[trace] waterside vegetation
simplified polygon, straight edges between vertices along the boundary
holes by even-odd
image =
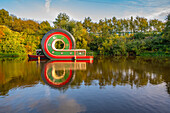
[[[76,49],[87,49],[88,51],[92,51],[97,54],[104,55],[127,56],[135,55],[146,56],[170,56],[170,13],[167,17],[166,22],[163,22],[157,19],[146,20],[148,18],[140,17],[132,17],[129,19],[119,19],[115,17],[109,19],[99,20],[99,22],[93,22],[90,17],[85,18],[83,22],[81,21],[70,20],[70,17],[64,13],[60,13],[56,18],[54,22],[52,27],[48,21],[44,21],[40,23],[36,21],[28,19],[21,19],[14,15],[10,15],[8,11],[1,9],[0,12],[0,56],[8,55],[15,56],[22,55],[31,54],[35,53],[35,50],[41,48],[40,43],[42,38],[49,30],[57,28],[61,28],[66,30],[70,32],[75,38],[76,42]]]

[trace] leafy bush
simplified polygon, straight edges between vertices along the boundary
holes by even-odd
[[[133,38],[134,36],[134,39],[144,39],[145,38],[145,34],[141,32],[134,34]]]

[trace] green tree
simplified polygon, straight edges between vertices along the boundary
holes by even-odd
[[[69,20],[70,20],[68,15],[65,13],[60,13],[57,17],[53,23],[55,28],[59,28],[66,29],[67,31],[68,27],[68,24]]]
[[[123,25],[122,21],[124,20],[121,19],[117,21],[116,26],[117,24],[116,31],[119,32],[119,36],[123,30],[123,26],[122,23]]]
[[[163,30],[164,36],[170,43],[170,14],[168,14],[167,19],[165,20],[167,20],[165,25],[165,29]]]
[[[24,41],[21,34],[17,32],[11,31],[9,28],[5,27],[2,29],[5,35],[1,43],[1,48],[2,46],[1,51],[3,53],[20,53],[18,54],[22,53],[26,53],[26,51],[24,45]]]
[[[150,31],[158,32],[162,32],[162,30],[164,27],[164,23],[158,20],[158,19],[154,19],[149,21],[149,25]]]
[[[142,32],[146,32],[146,31],[148,28],[148,23],[146,18],[142,17],[136,17],[137,23],[139,24],[135,24],[138,26],[138,31]]]
[[[1,9],[0,12],[0,25],[5,25],[9,27],[11,26],[12,22],[12,18],[13,17],[9,16],[9,12],[3,9]]]
[[[133,33],[135,32],[135,25],[132,15],[131,18],[129,21],[130,21],[129,24],[129,28],[132,34]]]
[[[73,36],[75,37],[76,43],[76,48],[79,49],[88,49],[87,45],[87,41],[89,37],[88,34],[87,30],[84,28],[83,29],[83,24],[81,22],[77,22],[75,28],[73,28]]]
[[[91,32],[92,26],[92,21],[90,17],[88,17],[84,19],[83,26],[84,27],[86,28],[88,32]]]
[[[40,23],[39,26],[38,34],[43,35],[47,34],[46,33],[52,29],[52,27],[51,27],[49,22],[48,21],[44,21]]]
[[[113,27],[112,25],[113,29],[112,27],[114,33],[115,31],[116,33],[116,25],[117,21],[116,17],[113,17],[112,19],[112,23]]]

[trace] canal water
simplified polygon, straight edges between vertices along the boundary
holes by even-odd
[[[67,62],[47,61],[43,61],[39,63],[35,61],[30,61],[26,58],[0,58],[0,113],[25,113],[30,112],[35,113],[39,112],[44,113],[75,113],[79,112],[98,113],[170,113],[170,58],[159,58],[137,57],[104,57],[100,56],[95,58],[93,63],[79,62]]]

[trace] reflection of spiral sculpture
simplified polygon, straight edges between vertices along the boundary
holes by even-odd
[[[64,68],[58,70],[57,68],[56,70],[56,67],[55,62],[57,61],[51,61],[44,65],[44,68],[41,75],[42,75],[42,78],[44,82],[53,87],[57,88],[62,87],[70,83],[74,77],[75,76],[74,71],[70,69],[68,70],[67,70]]]

